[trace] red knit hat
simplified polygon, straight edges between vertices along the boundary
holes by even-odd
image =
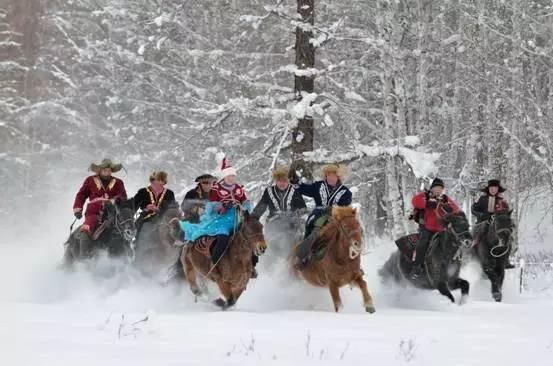
[[[232,167],[230,162],[227,157],[223,154],[220,154],[218,157],[220,161],[219,165],[219,169],[221,173],[222,178],[233,175],[236,176],[237,174],[236,169]]]

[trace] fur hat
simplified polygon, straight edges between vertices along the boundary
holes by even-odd
[[[435,178],[432,182],[430,188],[431,189],[437,186],[442,186],[440,187],[445,188],[445,185],[443,180],[439,178]]]
[[[89,170],[97,174],[103,169],[111,169],[112,173],[115,173],[121,170],[123,166],[121,165],[123,164],[115,164],[109,159],[103,159],[101,163],[99,164],[92,163],[89,168]]]
[[[168,183],[168,176],[167,172],[163,171],[155,171],[150,175],[149,180],[151,182],[155,180],[158,180],[166,184]]]
[[[230,162],[225,155],[221,153],[217,155],[218,161],[219,159],[218,167],[222,177],[223,178],[234,175],[236,177],[237,173],[236,169],[232,166]]]
[[[272,170],[272,177],[274,181],[285,179],[288,179],[289,177],[289,168],[285,166],[279,166]]]
[[[501,193],[505,192],[507,190],[501,184],[500,180],[496,179],[492,179],[488,181],[488,183],[487,187],[483,188],[482,191],[487,193],[488,192],[490,187],[498,187],[498,192]]]
[[[336,174],[341,181],[344,181],[347,177],[347,175],[348,171],[346,166],[337,164],[330,164],[323,166],[321,169],[321,176],[323,179],[330,174]]]

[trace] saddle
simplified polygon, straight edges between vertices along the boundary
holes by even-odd
[[[417,243],[420,239],[420,233],[414,233],[402,237],[396,240],[395,243],[398,248],[403,255],[410,260],[414,260],[415,251]]]

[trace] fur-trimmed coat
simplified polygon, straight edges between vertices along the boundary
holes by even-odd
[[[317,207],[322,208],[333,206],[349,206],[352,202],[352,192],[339,181],[337,185],[333,190],[324,180],[322,181],[318,181],[311,184],[306,184],[304,183],[300,184],[298,188],[300,193],[305,196],[310,197],[314,199]]]
[[[260,200],[254,209],[253,215],[260,217],[265,213],[268,208],[269,212],[268,217],[270,218],[281,212],[288,212],[306,208],[305,202],[297,186],[292,185],[290,184],[286,190],[280,190],[274,185],[270,187],[266,188]]]
[[[163,192],[157,197],[155,195],[153,191],[150,187],[146,187],[140,189],[133,198],[134,202],[134,206],[136,210],[141,209],[142,211],[140,215],[140,218],[145,221],[157,215],[162,215],[170,206],[176,202],[174,193],[172,190],[165,188]],[[159,208],[159,212],[151,212],[146,210],[146,208],[150,204],[154,204]]]

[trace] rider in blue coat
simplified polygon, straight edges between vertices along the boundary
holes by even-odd
[[[306,223],[305,236],[304,240],[299,246],[296,254],[298,258],[298,266],[300,267],[308,261],[311,248],[318,236],[321,229],[327,222],[333,206],[349,206],[352,202],[352,192],[341,182],[344,180],[346,173],[345,167],[334,164],[324,166],[321,170],[322,180],[309,184],[301,183],[298,188],[300,193],[305,196],[313,198],[316,204],[315,208],[310,215]]]

